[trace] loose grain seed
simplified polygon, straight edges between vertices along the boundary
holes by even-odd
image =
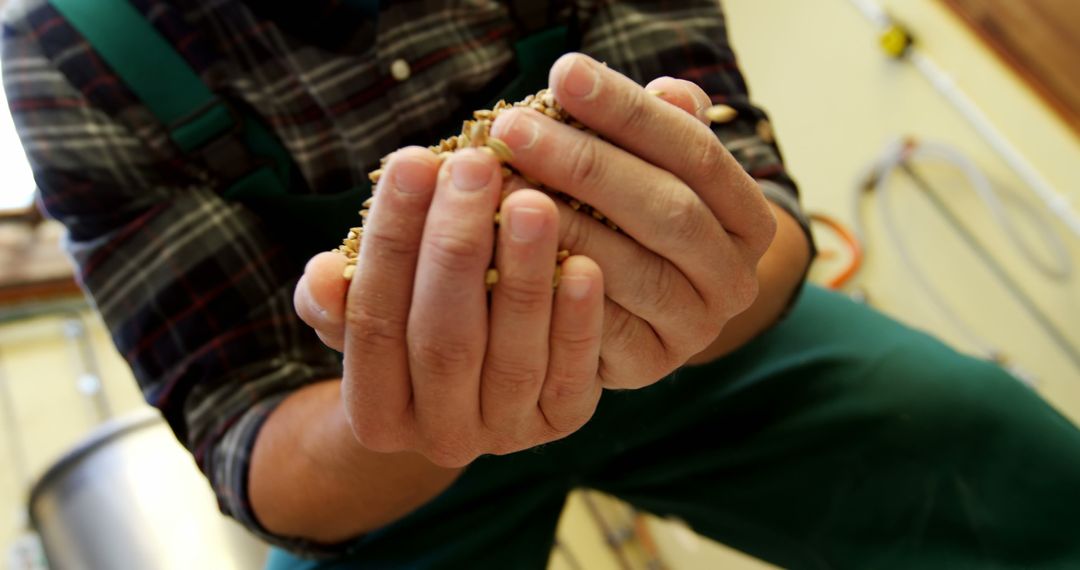
[[[662,97],[667,94],[666,93],[665,91],[657,89],[646,90],[648,94],[657,97]]]
[[[527,107],[590,135],[600,138],[598,133],[567,114],[559,104],[550,90],[545,89],[518,102],[512,103],[501,100],[490,110],[479,110],[474,112],[471,120],[463,121],[461,133],[447,138],[428,148],[441,162],[457,150],[474,147],[494,156],[504,165],[500,168],[503,178],[508,179],[516,174],[521,176],[526,183],[539,190],[544,191],[569,204],[574,210],[589,214],[617,232],[617,226],[594,208],[568,195],[546,188],[540,181],[517,172],[509,164],[513,159],[513,151],[502,141],[490,135],[492,121],[503,110],[519,107]],[[332,250],[345,255],[348,264],[344,272],[345,278],[350,279],[355,272],[361,240],[374,200],[372,196],[364,201],[360,214],[362,223],[359,227],[352,228],[340,246]],[[569,257],[569,251],[561,250],[557,255],[553,287],[557,287],[562,274],[559,265]],[[485,282],[489,292],[499,279],[498,269],[492,268],[485,273]],[[369,173],[369,177],[376,185],[382,174],[382,168]],[[501,214],[497,212],[493,214],[493,222],[497,227],[501,222]],[[385,167],[393,153],[380,158],[380,166]],[[504,187],[501,198],[505,198],[512,192]],[[652,95],[663,95],[663,91],[651,90]]]
[[[498,138],[494,137],[489,137],[486,142],[488,148],[492,150],[502,163],[512,162],[514,157],[512,150],[510,148],[505,142]]]
[[[345,267],[343,271],[343,276],[345,280],[351,280],[355,274],[357,266],[349,264]]]
[[[710,106],[705,112],[706,116],[711,122],[723,124],[734,120],[738,115],[738,111],[732,107],[722,104]]]

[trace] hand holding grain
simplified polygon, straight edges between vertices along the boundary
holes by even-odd
[[[602,139],[524,108],[500,113],[491,131],[513,150],[513,166],[525,176],[601,210],[622,231],[534,190],[515,191],[503,201],[495,264],[501,277],[488,300],[485,282],[495,231],[491,222],[503,188],[496,158],[475,150],[458,151],[443,162],[428,149],[412,148],[396,152],[383,169],[351,286],[340,278],[346,262],[340,254],[322,254],[311,261],[295,293],[298,312],[329,345],[345,353],[344,402],[353,430],[362,444],[377,451],[417,450],[443,467],[464,465],[482,453],[510,453],[569,435],[586,422],[595,408],[601,387],[634,388],[652,384],[714,341],[727,321],[750,305],[757,293],[756,264],[771,242],[776,222],[755,184],[706,126],[707,95],[689,82],[662,77],[644,88],[583,55],[564,56],[551,70],[551,88],[562,107]],[[555,251],[566,248],[575,254],[563,263],[561,285],[552,296]]]
[[[591,417],[602,391],[597,374],[602,326],[603,281],[594,262],[578,255],[564,261],[561,287],[552,295],[558,225],[556,206],[549,196],[529,189],[511,194],[503,203],[496,265],[503,277],[489,299],[485,281],[494,239],[492,218],[504,186],[496,158],[469,148],[441,162],[427,149],[411,148],[397,152],[386,166],[365,232],[359,265],[345,297],[341,275],[343,262],[337,253],[314,257],[297,292],[297,309],[344,357],[343,400],[353,432],[362,445],[376,451],[418,451],[443,468],[463,466],[482,454],[503,454],[533,447],[571,434]],[[327,315],[342,315],[342,327],[319,327],[321,314],[308,295],[318,298]]]
[[[692,82],[660,77],[644,87],[582,54],[563,55],[550,72],[550,87],[564,110],[603,138],[598,138],[523,108],[500,114],[491,133],[507,143],[514,154],[513,166],[523,175],[595,207],[622,230],[617,232],[559,202],[560,247],[597,261],[605,277],[604,329],[600,373],[604,387],[633,388],[650,385],[714,342],[729,319],[747,309],[758,295],[757,263],[771,243],[777,223],[758,186],[719,141],[708,125],[709,97]]]

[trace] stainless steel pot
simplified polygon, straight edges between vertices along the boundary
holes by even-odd
[[[191,458],[156,412],[148,410],[107,424],[50,468],[32,489],[29,504],[30,518],[40,537],[52,570],[255,570],[263,567],[268,547],[219,512],[212,492]]]

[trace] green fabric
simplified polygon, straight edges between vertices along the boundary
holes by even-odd
[[[518,75],[485,107],[492,108],[500,99],[512,103],[523,99],[528,95],[533,94],[547,86],[550,69],[557,59],[568,51],[570,43],[568,28],[564,26],[558,26],[528,36],[515,43],[515,51],[518,70]]]
[[[809,286],[788,319],[731,356],[703,367],[687,368],[644,390],[605,393],[595,417],[583,429],[565,440],[509,456],[480,458],[449,490],[403,520],[355,541],[350,555],[334,561],[305,561],[275,549],[267,570],[370,568],[544,569],[566,493],[577,486],[600,489],[656,514],[681,518],[701,533],[786,568],[1080,568],[1080,432],[1030,390],[992,364],[958,354],[933,339],[836,294]]]
[[[254,195],[284,195],[292,183],[294,166],[290,155],[254,113],[246,109],[238,114],[231,112],[227,102],[215,94],[190,67],[175,50],[127,0],[50,0],[55,8],[90,42],[101,57],[169,131],[171,140],[185,153],[195,153],[206,145],[239,129],[248,150],[268,163],[236,182],[223,194],[228,198],[241,200]]]
[[[170,126],[189,118],[198,110],[212,109],[174,134],[174,141],[185,151],[195,148],[231,126],[232,122],[226,110],[221,107],[210,109],[218,104],[217,98],[172,47],[149,24],[128,0],[51,0],[54,6],[95,48],[98,53],[159,120]]]
[[[365,183],[348,191],[334,194],[315,194],[305,191],[305,183],[287,150],[254,112],[244,107],[232,112],[224,100],[216,96],[178,54],[126,0],[51,0],[53,4],[82,34],[155,116],[170,129],[170,137],[184,153],[194,153],[209,143],[238,129],[248,150],[267,164],[233,182],[222,194],[225,198],[242,202],[276,231],[287,231],[290,251],[299,262],[338,243],[350,227],[359,224],[358,211],[361,203],[372,194],[370,184]],[[502,90],[497,99],[515,101],[546,86],[548,71],[556,59],[568,50],[568,32],[564,26],[532,34],[515,44],[519,74]],[[349,5],[364,13],[371,13],[379,4],[374,0],[349,0]]]
[[[271,131],[265,126],[260,118],[252,111],[243,111],[243,136],[246,146],[253,155],[267,162],[266,166],[256,170],[247,177],[233,183],[224,194],[226,198],[242,201],[256,195],[285,195],[298,192],[306,187],[290,154]]]

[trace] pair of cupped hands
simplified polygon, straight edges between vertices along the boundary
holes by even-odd
[[[550,86],[560,104],[575,118],[601,135],[601,139],[522,107],[500,114],[491,131],[514,151],[512,165],[524,175],[594,206],[620,227],[621,233],[514,178],[509,183],[513,191],[503,200],[504,181],[496,158],[476,150],[462,150],[442,162],[426,148],[410,147],[395,152],[384,168],[363,238],[357,270],[351,282],[343,279],[344,255],[324,252],[310,260],[294,294],[297,313],[329,346],[343,353],[342,404],[358,443],[376,452],[416,451],[441,467],[461,467],[483,454],[508,454],[565,437],[582,427],[593,414],[604,388],[634,389],[652,385],[717,339],[726,322],[752,304],[758,292],[756,265],[772,241],[777,224],[758,187],[708,128],[709,97],[695,83],[663,76],[644,87],[583,54],[563,55],[550,72]],[[489,294],[484,277],[491,264],[496,231],[499,244],[493,260],[501,278]],[[557,289],[552,289],[556,252],[569,249]],[[502,212],[499,227],[492,224],[495,210]]]

